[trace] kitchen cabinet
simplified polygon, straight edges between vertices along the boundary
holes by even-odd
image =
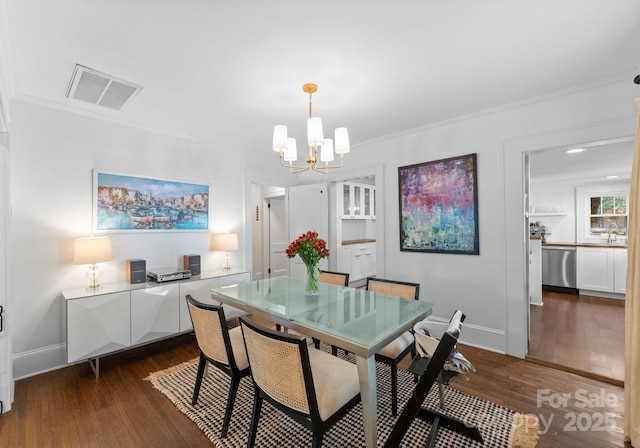
[[[577,288],[581,290],[586,290],[610,293],[624,294],[626,286],[627,254],[627,249],[621,248],[591,247],[577,247]]]
[[[375,186],[353,182],[339,182],[336,189],[337,197],[337,216],[341,219],[375,219]]]
[[[626,294],[626,279],[627,275],[628,261],[627,257],[628,253],[627,249],[612,249],[614,252],[614,292],[621,294]]]
[[[202,274],[188,279],[164,283],[149,282],[133,285],[127,283],[107,284],[97,291],[88,291],[85,287],[61,291],[65,302],[65,312],[63,316],[67,333],[67,364],[89,359],[97,377],[99,374],[99,357],[110,353],[173,336],[192,329],[189,313],[184,296],[190,293],[204,302],[220,304],[211,299],[210,289],[231,284],[250,281],[250,272],[232,273],[219,271]],[[225,314],[229,319],[245,313],[232,307],[225,305]]]

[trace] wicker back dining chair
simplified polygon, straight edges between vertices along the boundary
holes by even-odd
[[[205,304],[194,299],[191,295],[187,294],[186,299],[200,353],[197,375],[192,400],[192,406],[196,406],[199,393],[207,364],[210,363],[231,377],[231,381],[221,433],[222,438],[226,437],[239,384],[241,379],[250,374],[248,360],[241,330],[239,326],[229,330],[223,307],[219,305],[213,305]]]
[[[272,330],[257,324],[245,316],[240,319],[254,385],[254,402],[247,446],[251,448],[255,445],[262,403],[266,400],[279,410],[283,412],[312,431],[312,447],[320,448],[325,431],[341,418],[360,401],[360,389],[357,367],[353,364],[307,345],[305,338]]]
[[[319,280],[321,282],[335,285],[340,286],[348,286],[349,282],[349,273],[345,273],[326,271],[320,271]],[[332,355],[337,356],[337,347],[332,345],[331,349]],[[319,342],[316,346],[316,348],[319,348]],[[314,339],[314,343],[316,342]]]
[[[319,281],[325,283],[341,286],[348,286],[349,282],[349,273],[344,273],[328,271],[320,271],[319,277]]]
[[[376,361],[389,365],[391,369],[392,401],[392,416],[397,415],[397,375],[398,363],[410,352],[413,358],[416,354],[415,347],[415,340],[411,331],[407,331],[381,349],[375,356]],[[367,278],[366,289],[370,291],[377,292],[387,295],[395,296],[406,299],[415,300],[419,300],[419,284],[371,277]]]

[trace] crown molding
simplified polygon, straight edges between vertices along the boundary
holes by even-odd
[[[353,145],[354,148],[371,144],[383,142],[450,125],[463,122],[482,117],[540,102],[556,99],[576,93],[625,81],[633,80],[633,78],[637,72],[629,72],[622,74],[596,81],[556,91],[522,100],[483,110],[469,114],[424,125],[373,139]],[[639,99],[636,99],[636,104],[638,104]]]

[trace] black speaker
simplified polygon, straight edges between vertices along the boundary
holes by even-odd
[[[190,270],[192,275],[201,275],[201,262],[200,255],[196,255],[192,254],[193,255],[184,255],[184,270]]]
[[[142,283],[146,283],[146,261],[143,259],[131,259],[127,261],[127,281],[132,284]]]

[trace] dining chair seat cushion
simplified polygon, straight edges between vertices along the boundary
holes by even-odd
[[[242,331],[240,326],[233,328],[229,330],[229,335],[236,364],[239,369],[243,370],[249,367],[248,359],[244,342]]]
[[[319,413],[322,420],[325,421],[360,392],[360,387],[357,369],[356,365],[323,351],[309,347],[309,356],[318,406]]]
[[[407,331],[388,344],[379,351],[378,350],[378,354],[392,359],[396,358],[410,346],[414,343],[414,337],[411,332]]]

